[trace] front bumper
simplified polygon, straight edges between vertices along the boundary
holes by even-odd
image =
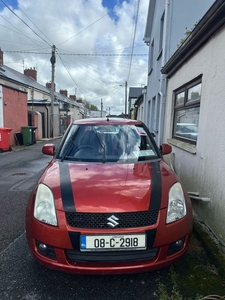
[[[166,225],[159,221],[165,219],[166,210],[160,210],[159,215],[158,221],[155,225],[148,227],[144,227],[124,229],[102,229],[97,231],[93,229],[75,228],[68,226],[65,220],[64,212],[58,212],[59,227],[55,227],[44,224],[31,217],[28,212],[27,216],[26,233],[29,246],[34,257],[39,263],[45,266],[59,271],[77,274],[121,274],[150,271],[166,267],[176,262],[186,253],[189,242],[192,228],[192,218],[186,217],[176,222]],[[113,251],[80,251],[80,235],[97,234],[135,234],[146,233],[147,239],[147,250]],[[47,246],[47,249],[43,245]]]

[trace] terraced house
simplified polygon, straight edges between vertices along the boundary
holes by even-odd
[[[62,90],[58,92],[54,91],[54,95],[53,116],[51,113],[51,83],[46,83],[46,87],[37,82],[37,70],[34,68],[29,68],[24,70],[24,74],[17,71],[4,65],[3,51],[0,50],[0,127],[8,128],[12,129],[10,136],[10,145],[16,144],[15,133],[21,132],[21,127],[26,126],[32,126],[36,128],[35,134],[37,139],[48,138],[51,136],[51,122],[53,122],[54,130],[54,137],[63,134],[68,124],[75,119],[79,119],[84,117],[84,108],[82,104],[77,102],[75,95],[67,96],[67,90]]]
[[[194,210],[201,219],[219,240],[223,244],[225,244],[225,230],[224,226],[225,204],[224,173],[225,165],[225,103],[224,99],[225,91],[224,79],[225,73],[225,56],[224,52],[225,36],[225,0],[209,1],[150,1],[145,41],[149,44],[150,57],[149,68],[149,78],[145,106],[145,118],[150,128],[157,136],[157,142],[165,141],[172,145],[173,152],[167,162],[173,166],[191,197]],[[185,40],[180,37],[179,47],[175,49],[173,38],[173,29],[177,21],[177,27],[184,26],[185,15],[192,18],[194,14],[196,19],[192,21],[195,25]],[[202,16],[196,16],[197,4],[202,5],[198,12],[202,11]],[[188,13],[188,4],[192,5],[192,10]],[[164,48],[165,44],[170,50]]]

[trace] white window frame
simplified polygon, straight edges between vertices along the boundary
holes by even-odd
[[[188,99],[188,92],[190,92],[193,87],[201,86],[202,80],[202,76],[201,76],[187,83],[181,87],[174,91],[174,113],[173,126],[172,135],[173,139],[175,139],[192,144],[196,145],[198,137],[198,126],[200,109],[201,95],[201,90],[200,94],[194,95],[193,99]],[[195,113],[195,120],[191,121],[187,119],[187,123],[178,123],[176,118],[178,114],[182,115],[182,111],[186,115],[188,115],[188,111]],[[189,130],[191,127],[193,123],[193,133],[187,133],[180,131],[179,131],[182,126],[182,130]],[[179,103],[177,96],[183,94],[183,98]],[[196,120],[196,115],[198,116]]]

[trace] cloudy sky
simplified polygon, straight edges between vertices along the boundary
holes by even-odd
[[[51,80],[51,65],[50,61],[52,44],[56,46],[56,55],[55,76],[56,90],[67,89],[69,94],[75,94],[100,108],[102,98],[103,108],[113,114],[119,114],[124,111],[125,87],[125,81],[129,82],[128,87],[140,87],[147,84],[148,47],[143,41],[146,23],[149,0],[35,0],[0,0],[0,47],[4,54],[4,64],[22,73],[25,68],[37,68],[38,82],[44,85]]]

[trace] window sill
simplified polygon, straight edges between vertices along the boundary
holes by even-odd
[[[167,142],[172,145],[184,150],[192,154],[196,154],[196,151],[197,153],[196,145],[191,144],[186,142],[183,142],[179,140],[173,139],[167,139]]]

